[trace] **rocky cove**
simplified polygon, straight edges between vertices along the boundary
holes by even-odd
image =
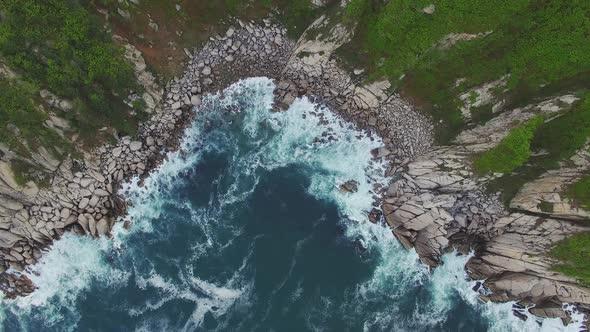
[[[276,82],[275,100],[276,112],[284,109],[300,96],[310,96],[360,127],[383,138],[384,146],[373,151],[374,158],[388,160],[387,175],[392,181],[388,188],[378,188],[382,193],[374,210],[367,214],[374,221],[383,218],[399,241],[408,249],[414,248],[423,263],[433,268],[441,264],[441,255],[454,248],[464,253],[476,251],[465,268],[474,280],[486,280],[475,290],[482,300],[498,302],[517,301],[537,316],[570,319],[563,309],[563,304],[575,304],[582,313],[590,309],[590,290],[570,278],[551,270],[552,260],[544,255],[553,245],[570,234],[589,229],[577,220],[587,218],[587,212],[574,206],[559,192],[559,188],[580,178],[590,162],[587,149],[582,149],[564,169],[546,174],[520,191],[507,211],[496,196],[484,192],[484,185],[494,177],[477,177],[471,169],[472,155],[499,144],[516,122],[529,119],[540,112],[550,115],[573,103],[576,96],[560,96],[541,103],[507,111],[485,124],[462,132],[450,146],[435,146],[433,142],[433,123],[398,95],[389,93],[390,84],[385,80],[363,85],[361,74],[346,72],[332,57],[333,51],[353,36],[345,26],[331,23],[324,15],[314,22],[297,41],[288,39],[285,28],[268,19],[261,23],[237,21],[222,35],[213,37],[202,47],[190,53],[183,76],[173,80],[164,87],[158,86],[147,68],[140,52],[131,45],[126,45],[126,57],[134,63],[137,80],[145,89],[143,96],[152,117],[142,124],[137,137],[124,137],[78,159],[70,159],[60,162],[41,152],[35,159],[54,171],[50,188],[37,188],[33,183],[23,188],[13,181],[10,169],[0,163],[0,211],[3,221],[0,233],[0,243],[3,268],[1,289],[9,296],[23,296],[34,291],[35,286],[18,272],[37,262],[51,243],[67,232],[96,237],[108,236],[116,221],[125,222],[126,198],[119,193],[120,184],[135,176],[144,177],[165,158],[168,152],[176,150],[183,130],[206,94],[216,92],[243,78],[265,76]],[[550,200],[559,207],[550,212],[539,210],[538,202]]]

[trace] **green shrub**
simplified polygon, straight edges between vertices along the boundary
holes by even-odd
[[[578,233],[558,243],[550,252],[551,256],[561,261],[553,267],[555,270],[578,280],[584,284],[590,286],[590,233]]]
[[[395,79],[414,66],[425,53],[438,41],[447,34],[453,32],[465,32],[472,33],[493,30],[499,25],[507,21],[515,13],[527,7],[529,0],[504,1],[498,0],[479,0],[473,1],[457,0],[434,1],[430,0],[403,0],[389,2],[376,13],[376,19],[369,20],[368,46],[372,51],[386,56],[382,71],[386,74]],[[435,4],[435,12],[431,15],[423,13],[423,8]]]
[[[85,97],[98,86],[105,94],[120,93],[134,87],[133,69],[129,63],[121,60],[123,56],[122,50],[114,44],[104,30],[96,17],[92,16],[84,6],[75,0],[49,0],[45,1],[29,0],[5,0],[0,3],[0,10],[3,14],[3,18],[0,22],[0,50],[13,67],[21,70],[27,80],[36,82],[62,96],[69,97],[80,96]]]
[[[578,204],[582,207],[586,209],[590,209],[590,176],[585,176],[570,186],[567,191],[567,196],[574,200],[574,202]]]
[[[474,165],[476,170],[479,174],[483,174],[491,172],[508,173],[523,165],[528,160],[531,155],[530,146],[536,130],[544,121],[542,117],[538,116],[528,121],[523,125],[514,129],[501,141],[499,145],[483,153],[475,160]]]
[[[115,44],[97,17],[90,13],[87,7],[90,3],[79,0],[3,0],[0,4],[0,11],[2,15],[0,22],[0,52],[7,60],[12,68],[19,70],[22,74],[21,80],[30,82],[34,85],[50,90],[59,96],[79,101],[73,112],[60,115],[67,117],[81,133],[82,138],[91,138],[87,143],[98,144],[96,129],[106,126],[111,126],[130,133],[137,120],[131,115],[130,110],[123,102],[129,90],[138,90],[132,65],[124,60],[122,48]],[[32,131],[44,131],[41,123],[31,111],[24,116],[30,118],[27,125],[13,117],[9,120],[23,132],[28,128]],[[50,146],[49,135],[46,135],[44,144]],[[84,123],[89,125],[85,126],[75,126]]]
[[[546,213],[550,213],[554,212],[554,207],[552,203],[545,201],[541,201],[537,206],[541,211]]]
[[[587,95],[568,112],[559,117],[540,126],[535,135],[532,144],[533,150],[544,150],[547,154],[542,160],[545,167],[550,168],[557,168],[559,161],[565,160],[573,156],[575,152],[584,146],[590,136],[590,94],[585,94]]]
[[[345,10],[344,17],[345,22],[351,22],[360,18],[364,16],[367,11],[369,7],[369,0],[351,0],[347,6]]]
[[[559,1],[540,1],[520,0],[516,1],[454,0],[443,1],[425,0],[405,0],[384,2],[367,0],[357,2],[370,4],[361,11],[356,10],[353,1],[348,9],[351,13],[362,12],[354,45],[344,47],[356,48],[351,54],[363,54],[363,62],[370,71],[371,77],[387,76],[407,96],[430,114],[438,124],[437,137],[439,142],[447,143],[466,126],[458,111],[460,104],[458,96],[475,86],[498,79],[509,73],[507,90],[498,90],[494,94],[505,100],[507,108],[519,106],[533,102],[536,98],[577,90],[590,85],[590,45],[587,41],[590,34],[590,2],[585,0]],[[489,33],[485,36],[457,43],[452,47],[443,50],[433,46],[449,33]],[[435,11],[430,16],[421,10],[431,4],[435,4]],[[455,85],[459,78],[463,83]]]

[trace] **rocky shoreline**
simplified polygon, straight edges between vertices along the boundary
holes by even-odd
[[[276,106],[283,109],[299,96],[312,96],[357,125],[382,137],[385,145],[374,152],[375,158],[386,158],[392,163],[386,174],[394,179],[388,188],[382,188],[381,209],[376,208],[369,218],[376,222],[382,214],[394,234],[406,248],[415,248],[424,263],[432,267],[439,265],[441,255],[453,247],[465,252],[475,248],[476,254],[466,266],[470,276],[478,280],[486,279],[479,291],[483,300],[502,302],[513,300],[536,305],[530,311],[537,316],[569,318],[561,307],[563,303],[575,303],[586,313],[590,308],[590,289],[580,286],[572,279],[551,271],[551,262],[543,255],[551,245],[572,233],[586,229],[575,222],[552,219],[557,216],[537,216],[506,211],[497,196],[485,194],[481,189],[490,178],[476,178],[471,169],[471,155],[499,143],[516,120],[527,120],[535,111],[556,112],[570,97],[504,113],[487,124],[462,133],[451,146],[433,147],[433,127],[428,118],[417,112],[399,96],[389,92],[390,85],[386,80],[364,85],[362,76],[343,70],[332,56],[333,52],[352,37],[350,30],[340,24],[333,24],[325,17],[319,17],[296,42],[289,39],[284,28],[267,19],[261,24],[237,21],[224,35],[213,37],[200,49],[190,54],[184,74],[161,89],[149,72],[140,52],[126,44],[126,57],[135,64],[136,77],[145,90],[142,97],[153,117],[141,125],[137,138],[123,137],[115,144],[102,146],[81,160],[56,161],[47,156],[44,161],[55,171],[50,188],[22,187],[15,183],[6,164],[0,163],[0,214],[4,221],[0,226],[0,288],[9,298],[34,292],[34,285],[18,272],[37,262],[46,247],[66,232],[95,236],[108,236],[115,222],[125,217],[126,201],[118,194],[119,184],[135,176],[144,177],[162,161],[170,151],[176,150],[185,128],[206,94],[221,90],[241,78],[260,76],[270,77],[276,81]]]

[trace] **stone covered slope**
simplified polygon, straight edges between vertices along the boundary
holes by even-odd
[[[176,148],[185,124],[194,113],[191,108],[200,105],[203,94],[220,89],[240,78],[258,75],[277,76],[289,57],[292,44],[287,40],[285,28],[272,25],[268,20],[263,26],[240,22],[241,29],[230,28],[225,35],[213,38],[199,51],[191,56],[185,76],[170,83],[162,90],[148,71],[140,53],[131,45],[126,45],[126,57],[135,63],[137,81],[145,88],[144,101],[153,115],[150,120],[140,126],[138,137],[123,137],[116,143],[103,146],[90,153],[86,153],[82,159],[67,159],[61,162],[41,160],[51,164],[53,177],[48,188],[39,189],[31,182],[24,188],[17,185],[10,168],[4,161],[0,164],[0,287],[9,297],[33,292],[34,286],[26,278],[17,274],[28,265],[33,264],[41,257],[43,249],[67,232],[97,236],[108,235],[118,217],[124,213],[127,204],[118,193],[119,184],[133,176],[145,176],[170,151]],[[261,57],[268,61],[260,61]]]
[[[406,158],[410,158],[428,151],[433,143],[432,124],[425,116],[417,112],[398,95],[389,91],[391,86],[387,80],[365,84],[362,77],[350,73],[341,68],[334,58],[333,52],[352,37],[351,30],[340,23],[333,23],[325,16],[320,16],[299,39],[289,60],[281,75],[277,91],[277,100],[285,105],[293,101],[295,97],[307,95],[315,98],[357,125],[371,132],[377,132],[386,145],[378,152],[378,157],[388,157],[401,163]]]
[[[588,164],[580,161],[581,155],[585,156],[588,152],[581,152],[574,158],[579,166],[572,172],[556,171],[542,177],[538,180],[526,185],[512,202],[511,207],[524,200],[532,200],[523,213],[506,211],[496,196],[491,196],[482,191],[493,176],[477,177],[471,170],[471,161],[475,154],[493,148],[507,135],[511,128],[539,114],[545,114],[547,118],[572,104],[576,99],[568,95],[547,100],[537,104],[504,112],[485,124],[463,132],[458,136],[453,145],[438,147],[414,160],[402,168],[389,188],[383,206],[384,217],[396,236],[408,248],[415,248],[424,263],[434,267],[441,263],[441,256],[449,247],[454,246],[465,252],[472,248],[476,249],[476,255],[467,266],[469,275],[478,280],[486,280],[484,285],[493,295],[481,297],[486,300],[502,301],[515,300],[537,305],[531,312],[539,315],[553,317],[567,317],[561,307],[561,303],[578,303],[582,309],[590,309],[590,289],[578,285],[576,281],[550,270],[554,262],[545,255],[557,242],[574,233],[590,230],[589,226],[564,220],[551,219],[557,217],[580,218],[580,212],[573,214],[544,213],[546,217],[538,216],[536,207],[539,201],[530,188],[541,188],[541,192],[550,191],[542,199],[553,199],[565,185],[588,169]]]

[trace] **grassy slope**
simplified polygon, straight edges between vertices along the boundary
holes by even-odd
[[[0,52],[12,68],[17,69],[22,76],[21,80],[27,83],[31,92],[36,89],[46,88],[60,96],[74,101],[75,109],[71,114],[61,114],[73,122],[88,144],[95,142],[98,129],[104,126],[112,126],[124,133],[133,133],[137,119],[129,113],[129,108],[122,102],[129,91],[136,88],[131,64],[121,60],[122,51],[103,30],[100,22],[76,1],[50,0],[46,1],[26,0],[5,0],[0,5],[0,10],[5,17],[0,24]],[[10,107],[3,110],[3,117],[16,124],[13,117],[17,114]],[[40,122],[31,120],[28,124],[41,131]],[[10,97],[4,93],[3,98]],[[30,112],[32,120],[34,113]],[[28,130],[35,129],[22,127]]]

